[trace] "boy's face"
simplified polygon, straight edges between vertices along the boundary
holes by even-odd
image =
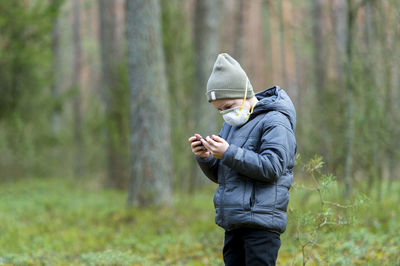
[[[236,99],[220,99],[214,100],[210,102],[214,107],[220,111],[236,107],[240,107],[241,106],[243,102],[243,98],[238,98]],[[247,105],[249,105],[247,99],[244,106],[248,108]]]

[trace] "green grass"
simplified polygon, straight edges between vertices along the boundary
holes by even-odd
[[[118,191],[94,188],[86,183],[73,181],[68,179],[40,179],[36,180],[23,180],[13,183],[3,184],[0,190],[0,264],[42,264],[61,265],[74,264],[97,265],[101,264],[130,265],[223,265],[221,251],[223,244],[223,230],[214,223],[214,210],[212,202],[214,187],[207,188],[191,196],[175,196],[173,207],[167,208],[133,208],[129,209],[125,207],[126,193]],[[377,202],[370,201],[368,206],[354,210],[357,219],[349,225],[339,225],[326,226],[320,230],[315,245],[306,247],[306,255],[310,257],[307,263],[314,264],[348,265],[352,264],[389,265],[399,264],[400,237],[398,233],[400,228],[400,208],[398,202],[399,188]],[[278,260],[279,265],[302,264],[301,244],[312,230],[312,221],[300,222],[305,217],[311,217],[319,208],[317,195],[300,189],[291,191],[291,197],[288,229],[282,236],[282,245]],[[333,211],[337,216],[343,214]]]

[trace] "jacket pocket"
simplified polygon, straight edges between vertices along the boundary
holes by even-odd
[[[275,208],[286,212],[289,200],[289,192],[287,187],[283,186],[277,186],[277,199]]]
[[[254,183],[251,184],[251,188],[250,203],[250,207],[251,209],[254,205],[255,199],[255,190]]]
[[[259,183],[255,183],[254,186],[254,204],[258,206],[261,206],[270,207],[275,205],[277,193],[276,189],[276,185],[274,183],[268,184]]]
[[[252,183],[247,181],[245,183],[244,181],[243,194],[243,205],[243,209],[247,211],[251,209],[252,203],[251,199],[252,189]]]
[[[231,207],[240,208],[242,205],[242,196],[244,192],[242,191],[246,188],[244,186],[245,182],[237,181],[235,182],[231,182],[225,183],[224,187],[226,188],[222,189],[221,190],[221,195],[219,195],[223,198],[221,204],[225,207]]]

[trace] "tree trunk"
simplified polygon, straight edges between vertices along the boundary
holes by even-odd
[[[293,52],[294,62],[294,75],[292,84],[293,88],[291,89],[292,93],[291,97],[296,108],[296,113],[300,114],[302,110],[302,104],[300,95],[303,95],[302,88],[304,86],[301,86],[302,82],[301,60],[301,55],[299,45],[300,41],[299,40],[299,31],[300,27],[298,23],[296,27],[292,28],[291,37],[291,43],[292,43],[291,47]],[[295,8],[293,2],[291,2],[291,11],[292,17],[298,19],[299,17],[297,14],[297,8]]]
[[[125,150],[128,145],[127,133],[125,119],[125,108],[123,98],[128,95],[121,82],[119,73],[122,59],[122,55],[121,51],[122,47],[118,39],[117,32],[117,26],[116,1],[100,0],[99,5],[100,33],[100,37],[102,68],[102,83],[101,94],[105,105],[106,117],[106,127],[105,129],[107,141],[107,148],[108,171],[107,186],[110,187],[122,188],[125,186],[128,174],[128,168],[127,153]]]
[[[378,194],[378,200],[381,200],[383,183],[383,170],[385,166],[388,170],[389,178],[396,176],[395,168],[396,162],[396,153],[398,149],[398,146],[392,144],[397,142],[399,136],[396,132],[396,127],[398,127],[398,123],[396,123],[395,96],[395,88],[398,88],[398,84],[393,84],[394,67],[393,60],[388,60],[388,58],[400,58],[396,54],[396,46],[398,48],[399,34],[395,34],[391,39],[388,35],[388,27],[391,22],[390,20],[391,16],[385,10],[385,4],[381,2],[376,2],[376,7],[378,12],[379,22],[378,26],[380,34],[377,38],[380,47],[382,51],[382,58],[385,58],[382,62],[383,71],[382,75],[383,91],[382,90],[383,98],[383,110],[385,123],[384,126],[386,130],[382,131],[380,139],[387,140],[382,143],[383,144],[380,148],[381,154],[378,161],[380,164],[378,175],[376,177],[376,186]],[[372,4],[368,2],[367,4]]]
[[[389,134],[388,141],[386,144],[387,149],[386,156],[387,160],[385,168],[387,169],[388,177],[387,187],[385,193],[393,193],[393,183],[398,177],[398,169],[399,154],[397,151],[400,144],[399,140],[400,132],[400,98],[399,92],[400,90],[396,89],[400,83],[400,75],[394,73],[400,73],[400,67],[398,63],[392,63],[397,61],[395,60],[391,60],[392,64],[388,66],[392,74],[386,76],[385,80],[391,87],[390,94],[388,91],[385,103],[391,107],[387,109],[391,115],[386,120],[389,128],[386,134]],[[384,38],[390,48],[385,51],[389,53],[391,58],[400,58],[400,37],[397,30],[391,42],[389,38]],[[400,13],[397,11],[400,10],[400,5],[399,1],[392,0],[391,4],[391,8],[394,12],[392,23],[392,27],[394,22],[400,21]],[[386,17],[382,8],[383,2],[377,2],[377,6],[382,10],[379,17],[384,20]],[[385,64],[387,65],[386,58],[388,57],[384,57]],[[387,26],[381,24],[381,27],[387,27]]]
[[[353,98],[355,87],[354,81],[353,56],[353,46],[352,46],[354,34],[355,29],[354,29],[357,16],[359,9],[367,3],[368,1],[357,2],[357,5],[354,4],[353,0],[347,0],[347,26],[346,49],[346,65],[345,69],[346,81],[346,99],[345,144],[345,159],[344,176],[345,186],[344,195],[346,198],[350,196],[352,188],[353,178],[353,156],[354,134],[355,130],[354,121],[354,102]]]
[[[375,54],[373,49],[376,38],[374,28],[372,25],[376,23],[374,13],[374,9],[369,1],[366,5],[364,18],[365,22],[364,27],[364,38],[366,47],[365,56],[363,59],[364,69],[364,76],[363,80],[365,81],[365,93],[364,97],[366,98],[365,109],[368,123],[374,123],[378,122],[375,115],[380,113],[378,108],[381,108],[376,101],[378,94],[376,90],[377,89],[374,67]],[[374,181],[376,177],[380,176],[380,172],[379,174],[381,156],[380,151],[382,150],[378,141],[371,141],[370,149],[368,158],[370,162],[366,175],[368,176],[368,191],[372,191]],[[374,140],[381,139],[377,131],[377,130],[373,130]]]
[[[323,33],[325,28],[324,24],[323,9],[323,0],[312,0],[312,12],[313,24],[312,28],[313,36],[313,55],[314,89],[316,96],[317,96],[315,100],[317,101],[316,107],[318,111],[316,112],[317,116],[315,120],[317,121],[318,126],[320,130],[320,142],[319,140],[321,154],[325,160],[329,157],[328,149],[328,137],[329,135],[328,124],[324,118],[325,117],[318,115],[325,111],[326,107],[325,94],[326,96],[326,89],[325,77],[326,73],[327,57],[325,52],[324,37]]]
[[[326,65],[325,61],[327,58],[324,51],[324,38],[323,34],[324,24],[323,11],[322,4],[322,0],[312,0],[312,10],[313,24],[312,31],[313,29],[313,34],[314,50],[313,48],[314,56],[314,62],[315,84],[315,89],[317,90],[320,100],[322,100],[324,95]],[[322,101],[319,103],[323,105]]]
[[[352,85],[351,78],[351,72],[349,53],[351,57],[351,40],[348,40],[349,36],[351,38],[349,17],[350,7],[348,4],[348,0],[337,0],[332,7],[333,14],[332,19],[333,25],[335,25],[335,48],[336,69],[339,86],[345,87],[345,99],[346,103],[345,108],[345,119],[344,123],[345,129],[344,135],[345,143],[345,153],[343,157],[343,172],[344,192],[345,196],[348,196],[350,192],[351,183],[351,177],[352,149],[348,144],[352,143],[352,132],[353,128],[352,117],[352,91],[349,85]]]
[[[345,135],[345,162],[344,175],[345,187],[344,194],[346,198],[350,195],[352,184],[352,173],[353,151],[354,126],[353,111],[353,96],[354,88],[352,68],[352,46],[354,22],[354,12],[352,2],[352,0],[347,0],[347,4],[348,8],[347,13],[347,20],[348,24],[347,27],[346,50],[346,59],[347,57],[346,66],[346,91],[345,98],[346,96]]]
[[[171,189],[172,169],[170,135],[170,118],[164,56],[162,45],[159,2],[155,0],[131,0],[126,2],[126,27],[128,55],[128,65],[131,106],[130,114],[131,136],[132,171],[127,203],[137,206],[145,206],[151,204],[168,204],[172,201]]]
[[[281,81],[284,89],[287,90],[287,85],[288,85],[286,72],[287,70],[286,61],[285,40],[285,27],[284,22],[283,5],[282,0],[278,0],[278,5],[279,25],[279,39],[280,47],[281,67],[281,71],[282,79]]]
[[[82,59],[81,36],[80,30],[81,26],[80,19],[80,0],[75,0],[73,3],[73,43],[75,55],[74,61],[73,80],[73,87],[76,91],[73,102],[74,122],[74,132],[76,147],[77,148],[75,158],[76,167],[75,170],[75,175],[80,177],[83,173],[83,149],[82,126],[81,97],[80,93],[81,81]]]
[[[218,47],[218,14],[220,1],[208,0],[196,0],[195,4],[194,29],[195,63],[195,69],[196,87],[193,100],[196,104],[193,116],[195,123],[195,131],[205,137],[212,134],[218,134],[217,130],[218,121],[217,112],[207,100],[205,95],[207,82],[212,70],[213,65],[217,57]],[[190,190],[193,191],[196,186],[205,183],[206,178],[198,166],[192,176],[192,184]]]
[[[235,21],[234,39],[233,52],[233,56],[237,61],[241,62],[242,57],[243,55],[244,39],[244,18],[246,11],[248,5],[245,0],[240,0],[236,3],[235,12],[235,18],[234,23]]]
[[[332,21],[335,26],[335,31],[336,53],[336,68],[337,76],[342,85],[344,86],[345,72],[346,56],[345,49],[347,41],[347,24],[348,26],[347,17],[347,0],[338,0],[336,6],[334,6],[333,11],[334,13]]]
[[[54,20],[52,35],[52,41],[53,63],[53,72],[52,89],[51,91],[53,99],[55,103],[52,113],[51,123],[52,125],[52,130],[54,135],[58,135],[60,130],[60,114],[61,108],[59,100],[60,88],[61,79],[60,81],[61,67],[61,60],[60,37],[60,21],[58,13]]]
[[[272,13],[271,2],[267,0],[262,2],[261,11],[262,24],[263,40],[264,48],[266,56],[265,59],[267,63],[268,64],[266,64],[268,68],[265,74],[265,80],[269,81],[270,82],[273,80],[274,74],[275,69],[272,63],[273,62],[272,55],[273,54],[272,47],[271,21],[271,15],[273,12]]]
[[[190,159],[193,155],[188,145],[187,139],[193,132],[194,126],[190,111],[193,105],[192,101],[187,101],[191,98],[194,91],[193,84],[194,79],[193,46],[190,34],[189,35],[191,25],[187,21],[185,10],[181,8],[185,0],[169,0],[160,2],[162,11],[162,24],[164,51],[166,64],[166,73],[168,78],[169,98],[171,106],[179,106],[179,108],[171,108],[171,115],[173,118],[171,121],[172,146],[173,146],[172,152],[174,165],[173,167],[174,171],[173,188],[182,192],[188,193],[192,183],[192,178],[188,178],[188,173],[195,169],[197,162]]]

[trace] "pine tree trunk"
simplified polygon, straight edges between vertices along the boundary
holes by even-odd
[[[75,164],[75,175],[80,177],[83,173],[83,149],[82,126],[81,97],[80,91],[81,83],[82,59],[81,34],[80,30],[81,26],[80,19],[80,0],[75,0],[73,3],[73,40],[75,55],[74,61],[73,82],[73,87],[76,91],[75,96],[73,101],[74,123],[74,134],[76,147]]]
[[[290,95],[296,108],[296,112],[300,114],[302,110],[302,104],[300,95],[302,95],[302,85],[301,87],[302,81],[301,60],[299,44],[299,25],[296,27],[292,28],[291,37],[291,43],[292,43],[291,47],[293,52],[294,60],[294,76],[292,79],[293,81],[291,86],[293,86],[292,91],[291,89],[292,94]],[[294,5],[292,0],[291,6],[291,11],[292,17],[297,19],[299,17],[297,14],[297,10]]]
[[[188,145],[187,139],[193,132],[193,120],[189,111],[192,107],[192,102],[187,100],[191,98],[194,91],[193,80],[194,73],[193,54],[193,46],[190,34],[189,35],[191,25],[187,21],[185,10],[181,8],[185,0],[170,0],[166,1],[161,1],[163,41],[166,65],[166,72],[168,79],[170,106],[179,106],[179,108],[171,108],[171,123],[172,145],[173,147],[172,152],[174,164],[173,168],[174,170],[173,189],[188,193],[192,182],[192,178],[188,178],[188,174],[194,169],[196,169],[197,161],[188,159],[194,155]]]
[[[236,2],[235,19],[234,41],[233,50],[233,57],[239,62],[241,62],[243,56],[244,40],[245,40],[244,35],[244,17],[247,10],[248,4],[245,0],[238,0],[237,4]]]
[[[117,1],[100,0],[99,5],[100,33],[101,57],[102,62],[101,93],[105,105],[106,117],[106,128],[107,148],[108,171],[107,186],[110,187],[123,188],[126,183],[128,172],[128,165],[126,147],[128,145],[124,120],[125,107],[121,98],[126,94],[125,90],[121,90],[122,86],[119,74],[122,57],[121,51],[122,47],[118,39],[117,32],[117,18],[116,9]]]
[[[54,135],[58,135],[60,131],[60,111],[61,109],[59,105],[60,104],[58,99],[60,92],[60,87],[61,79],[60,81],[61,65],[61,61],[60,38],[60,22],[59,15],[57,15],[54,20],[52,35],[52,41],[53,63],[53,72],[52,91],[51,89],[53,100],[54,98],[55,105],[52,112],[52,118],[51,122],[52,126],[52,131]]]
[[[285,27],[284,23],[283,4],[283,0],[278,0],[278,6],[279,26],[279,39],[280,49],[281,69],[281,73],[282,77],[281,82],[283,88],[287,90],[287,86],[288,84],[286,72],[287,70],[286,61],[285,40]]]
[[[332,20],[335,27],[336,56],[336,70],[338,78],[344,87],[345,72],[346,56],[345,49],[347,40],[347,24],[348,26],[347,17],[347,0],[338,0],[337,5],[333,7],[334,14]]]
[[[194,31],[195,61],[195,70],[196,86],[193,100],[196,104],[194,111],[195,131],[205,137],[212,134],[218,134],[218,121],[217,112],[211,104],[209,104],[205,95],[207,82],[212,70],[213,65],[217,57],[218,47],[218,16],[220,1],[208,0],[197,0],[195,3]],[[190,190],[193,191],[195,187],[205,183],[206,178],[198,166],[192,176],[192,184]]]
[[[312,0],[312,6],[313,28],[313,32],[314,50],[313,48],[314,56],[314,62],[315,84],[315,88],[318,92],[319,97],[320,101],[323,100],[324,93],[325,87],[325,80],[326,64],[325,60],[327,59],[325,55],[324,48],[324,38],[323,34],[324,24],[322,2],[322,0]]]
[[[167,83],[165,72],[165,66],[161,32],[159,2],[155,0],[131,0],[126,2],[126,27],[128,55],[128,65],[131,106],[130,115],[131,134],[130,138],[132,159],[132,171],[128,196],[128,203],[137,206],[145,206],[151,204],[166,204],[171,203],[171,185],[172,173],[170,123]]]
[[[272,47],[271,21],[272,20],[271,16],[272,12],[271,2],[269,1],[263,1],[261,5],[261,13],[262,23],[263,41],[265,53],[265,61],[268,63],[266,64],[268,68],[265,74],[265,80],[271,82],[273,79],[275,70],[272,63],[270,62],[273,62],[272,56],[273,52]]]
[[[312,11],[313,25],[312,29],[313,35],[313,49],[314,85],[314,89],[316,96],[316,101],[318,101],[316,106],[318,111],[315,113],[319,114],[323,113],[326,107],[325,96],[327,92],[326,87],[325,80],[327,61],[327,59],[323,33],[324,31],[323,4],[323,0],[312,0]],[[315,120],[316,120],[318,124],[320,131],[320,147],[321,153],[324,159],[327,159],[329,155],[328,150],[328,137],[329,135],[328,124],[323,116],[317,116]]]
[[[353,176],[353,153],[354,133],[355,129],[354,122],[354,99],[353,101],[355,87],[353,73],[353,44],[354,24],[356,15],[358,11],[353,4],[353,0],[347,0],[347,24],[346,51],[346,63],[345,72],[346,90],[345,94],[346,100],[345,127],[345,149],[344,180],[345,186],[344,195],[346,199],[351,195]]]
[[[352,86],[351,75],[351,65],[349,55],[351,58],[351,43],[348,39],[351,33],[350,28],[352,26],[350,20],[350,8],[348,0],[338,0],[332,8],[333,8],[334,13],[332,21],[335,26],[336,56],[336,70],[339,84],[345,88],[345,96],[346,104],[344,121],[345,131],[344,135],[345,141],[345,153],[343,158],[344,164],[343,183],[344,181],[344,192],[345,196],[349,196],[351,186],[352,174],[351,168],[352,162],[352,132],[353,128],[352,115],[352,88],[347,86]]]

